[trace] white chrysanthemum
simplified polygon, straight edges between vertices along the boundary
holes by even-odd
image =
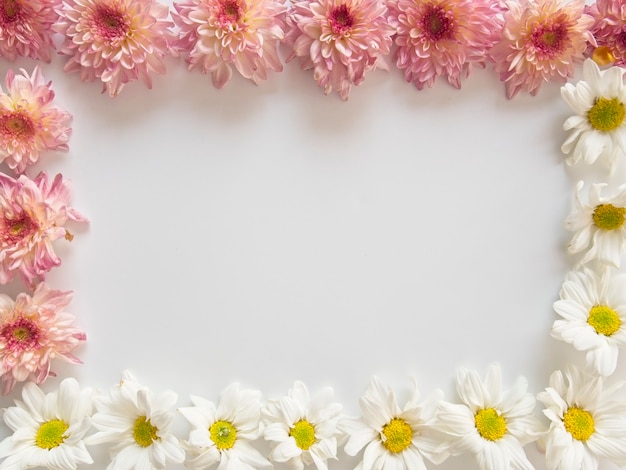
[[[265,439],[272,442],[272,450],[269,459],[278,462],[289,462],[294,469],[302,470],[305,465],[315,464],[318,470],[327,470],[327,459],[336,459],[337,446],[342,434],[338,427],[338,423],[342,416],[342,406],[338,403],[332,402],[333,392],[331,388],[325,388],[312,399],[305,385],[301,382],[296,382],[287,395],[279,400],[270,400],[263,411],[266,426],[264,433]]]
[[[611,172],[613,172],[617,157],[626,153],[626,123],[625,119],[626,87],[623,81],[624,69],[616,67],[601,71],[596,63],[588,58],[583,65],[583,80],[574,85],[569,83],[562,87],[561,93],[564,100],[576,114],[567,119],[563,126],[565,130],[573,130],[561,147],[563,153],[571,155],[566,160],[568,164],[573,165],[583,159],[588,165],[593,163],[600,158],[605,160]]]
[[[189,437],[183,444],[189,455],[185,465],[191,469],[204,469],[219,464],[219,470],[250,470],[271,468],[270,462],[249,443],[259,438],[262,433],[261,420],[261,392],[254,390],[239,390],[239,384],[234,383],[222,391],[217,405],[203,398],[195,396],[190,397],[195,406],[179,408],[180,413],[189,421],[192,426]]]
[[[439,442],[435,435],[434,426],[434,417],[438,404],[442,397],[441,392],[437,392],[424,402],[418,404],[419,394],[415,383],[412,396],[403,409],[398,406],[394,392],[376,377],[372,377],[368,388],[359,401],[363,416],[358,420],[345,420],[343,424],[349,437],[345,449],[346,454],[354,456],[365,446],[363,459],[358,468],[362,470],[380,470],[384,469],[407,470],[426,470],[423,457],[425,457],[437,465],[448,457],[448,452],[436,452]]]
[[[105,443],[112,444],[110,451],[112,460],[106,469],[111,470],[129,470],[134,468],[144,470],[164,469],[168,463],[182,463],[185,455],[177,439],[170,430],[174,414],[172,410],[177,400],[177,394],[168,390],[154,397],[148,388],[139,384],[136,379],[129,371],[125,371],[119,384],[111,388],[109,395],[96,397],[95,401],[97,410],[93,417],[93,425],[99,431],[85,440],[90,445]]]
[[[457,391],[463,404],[442,403],[437,414],[439,429],[450,437],[449,450],[454,456],[469,452],[473,454],[482,470],[534,470],[523,449],[524,445],[537,439],[541,433],[540,424],[534,415],[536,401],[533,395],[527,392],[527,381],[521,376],[510,390],[502,391],[501,371],[499,365],[491,365],[483,382],[477,372],[463,369],[457,372]]]
[[[545,391],[538,394],[538,398],[546,407],[543,412],[551,421],[549,430],[545,436],[546,462],[548,470],[570,470],[574,469],[589,470],[598,469],[598,458],[605,458],[620,466],[626,465],[626,399],[614,397],[615,392],[623,383],[603,391],[603,378],[587,376],[572,366],[565,371],[565,378],[560,371],[555,371],[550,378],[549,386]]]
[[[560,292],[560,300],[554,303],[554,310],[563,318],[554,322],[551,333],[554,338],[572,344],[577,350],[586,351],[587,364],[599,374],[605,376],[612,374],[616,369],[618,354],[618,347],[626,344],[626,329],[622,328],[626,320],[626,274],[612,275],[611,270],[607,269],[600,275],[586,268],[581,271],[569,272]]]
[[[22,401],[15,399],[16,406],[7,408],[4,412],[3,418],[6,425],[13,430],[14,434],[4,439],[0,444],[0,459],[5,458],[0,465],[1,470],[19,470],[37,467],[43,467],[56,470],[73,470],[81,463],[90,464],[94,462],[85,447],[84,436],[91,426],[90,417],[92,409],[92,389],[81,389],[75,379],[69,378],[63,380],[56,391],[46,394],[32,382],[27,383],[22,390]]]
[[[626,212],[626,185],[621,185],[613,196],[601,197],[602,188],[607,184],[595,184],[590,187],[588,197],[588,204],[582,203],[581,192],[584,185],[581,180],[577,185],[576,198],[576,212],[567,217],[565,224],[565,228],[575,233],[567,248],[570,254],[575,254],[587,250],[581,260],[580,265],[596,259],[619,268],[621,263],[621,256],[626,246],[626,229],[624,225]]]

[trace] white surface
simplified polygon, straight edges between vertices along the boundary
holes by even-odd
[[[559,149],[565,135],[560,126],[569,114],[556,86],[545,86],[537,99],[522,95],[509,103],[494,72],[477,70],[459,92],[440,81],[433,90],[417,91],[396,71],[370,73],[345,104],[336,96],[325,97],[309,74],[293,63],[258,87],[237,77],[222,91],[213,90],[209,77],[187,72],[182,62],[170,61],[167,75],[156,77],[153,91],[132,83],[114,100],[99,93],[101,87],[62,73],[62,57],[42,67],[57,93],[57,102],[75,115],[70,154],[45,159],[41,167],[52,173],[61,172],[74,181],[74,205],[92,220],[88,227],[75,226],[75,241],[55,243],[64,265],[48,276],[50,286],[76,291],[71,309],[89,339],[79,353],[85,366],[53,365],[60,375],[46,384],[50,388],[70,374],[83,384],[107,390],[127,367],[155,391],[169,387],[179,393],[179,405],[188,405],[191,392],[216,401],[220,391],[233,380],[263,391],[265,397],[281,397],[297,378],[314,390],[331,384],[349,414],[358,415],[357,401],[373,373],[394,386],[402,400],[407,396],[410,375],[415,375],[424,394],[442,387],[448,401],[458,401],[453,389],[457,367],[469,367],[484,373],[489,363],[500,361],[508,385],[520,374],[528,377],[533,393],[545,388],[550,372],[584,356],[548,337],[555,315],[551,308],[570,263],[563,250],[570,236],[561,226],[571,207],[574,181],[566,174]],[[469,455],[432,468],[472,470],[478,468]],[[330,463],[333,470],[352,469],[358,461],[341,453],[341,462]],[[540,470],[542,458],[531,444],[527,450]],[[103,452],[96,451],[98,468],[104,468]],[[19,393],[20,388],[1,402],[5,407]],[[181,437],[188,428],[179,417]],[[626,371],[621,358],[618,375]],[[18,63],[32,69],[32,61]]]

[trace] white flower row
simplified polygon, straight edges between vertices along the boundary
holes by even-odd
[[[295,470],[311,464],[319,470],[327,470],[329,459],[336,459],[341,444],[348,455],[361,455],[359,470],[426,470],[425,460],[438,465],[451,455],[472,454],[482,470],[534,469],[522,447],[537,439],[545,449],[547,466],[551,469],[598,468],[598,458],[606,458],[620,465],[626,464],[626,397],[616,395],[620,385],[604,390],[602,378],[591,376],[573,367],[552,374],[549,387],[537,395],[550,425],[543,423],[535,416],[536,400],[527,390],[527,381],[521,376],[510,389],[503,389],[499,365],[491,365],[483,381],[475,370],[459,370],[457,377],[457,390],[461,403],[445,402],[439,390],[421,402],[416,382],[409,401],[400,408],[393,390],[374,376],[359,402],[362,416],[352,419],[343,414],[341,405],[333,401],[333,390],[327,387],[312,398],[303,382],[296,382],[286,396],[262,404],[260,391],[242,390],[236,382],[225,388],[216,404],[202,397],[191,396],[193,405],[176,409],[191,424],[187,439],[176,437],[171,429],[178,395],[171,391],[154,394],[127,371],[108,394],[99,394],[88,388],[82,389],[74,378],[63,379],[58,389],[46,394],[34,383],[27,383],[15,405],[4,410],[4,423],[15,432],[0,443],[1,470],[43,467],[56,470],[76,469],[78,464],[93,464],[87,446],[106,445],[112,458],[106,470],[165,469],[168,464],[184,462],[189,469],[250,470],[272,468],[272,462],[289,463]],[[270,454],[264,457],[253,445],[261,437],[270,443]]]

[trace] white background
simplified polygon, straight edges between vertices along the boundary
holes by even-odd
[[[440,80],[433,89],[419,92],[396,70],[371,72],[345,103],[335,95],[325,97],[311,76],[293,63],[258,87],[236,76],[221,92],[213,89],[209,77],[186,71],[182,61],[169,60],[167,76],[156,76],[152,91],[131,83],[116,100],[100,94],[100,85],[81,83],[77,74],[64,75],[62,56],[42,67],[57,93],[57,103],[75,115],[70,153],[47,156],[38,167],[73,179],[74,205],[90,219],[89,226],[73,225],[74,241],[54,243],[64,263],[46,278],[52,287],[76,292],[71,308],[89,340],[78,352],[85,365],[52,364],[60,376],[45,383],[52,390],[66,376],[76,376],[82,384],[106,391],[128,367],[155,392],[168,387],[178,392],[180,406],[188,406],[190,393],[217,400],[220,391],[234,380],[276,398],[286,394],[294,380],[304,380],[312,392],[330,384],[349,415],[359,415],[358,398],[374,373],[395,388],[403,405],[414,375],[424,396],[441,387],[448,401],[459,401],[453,389],[457,367],[473,368],[483,374],[491,362],[501,363],[506,387],[519,375],[527,376],[533,393],[546,387],[550,372],[584,356],[548,336],[555,314],[551,307],[571,262],[564,253],[569,236],[562,223],[572,207],[573,187],[580,172],[566,170],[559,148],[566,134],[560,128],[569,114],[556,85],[546,85],[535,99],[523,94],[509,102],[493,70],[476,70],[459,91]],[[478,469],[470,456],[451,458],[437,469]],[[359,461],[342,453],[330,469],[349,470]],[[540,470],[543,458],[531,444],[527,450]],[[96,468],[105,468],[105,452],[95,449]],[[176,427],[182,438],[188,429],[180,416]],[[16,282],[4,290],[14,294],[21,288]],[[23,60],[16,65],[32,69],[34,62]],[[20,389],[0,403],[10,405]],[[617,375],[626,370],[622,358]]]

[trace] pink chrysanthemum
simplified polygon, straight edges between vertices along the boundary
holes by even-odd
[[[288,31],[284,41],[291,46],[293,51],[288,61],[299,56],[303,69],[314,69],[313,77],[328,95],[333,89],[338,92],[343,100],[347,100],[352,85],[358,85],[363,81],[365,72],[379,66],[386,68],[382,56],[388,54],[392,42],[391,37],[396,31],[387,21],[387,9],[382,0],[294,0],[287,21]]]
[[[487,52],[501,37],[502,32],[501,9],[498,0],[389,0],[388,5],[390,12],[390,21],[398,25],[398,33],[395,40],[397,47],[394,57],[398,68],[404,69],[406,82],[412,82],[419,90],[433,85],[437,76],[444,75],[453,86],[460,89],[462,75],[469,76],[472,64],[484,67],[487,57]]]
[[[69,138],[71,134],[71,114],[53,106],[54,93],[51,88],[51,82],[46,83],[39,67],[35,66],[31,77],[22,68],[21,75],[16,75],[12,70],[8,71],[5,79],[6,93],[0,88],[0,161],[6,162],[10,168],[21,174],[26,167],[38,161],[40,152],[50,150],[67,151]]]
[[[66,37],[61,52],[71,57],[65,65],[65,72],[80,72],[82,81],[93,81],[97,78],[103,82],[103,92],[107,91],[111,97],[116,96],[127,83],[140,79],[151,89],[152,83],[151,72],[165,73],[164,57],[168,52],[175,35],[168,29],[173,25],[168,19],[169,7],[152,0],[65,0],[59,22],[54,28]]]
[[[3,394],[10,393],[16,383],[30,379],[39,384],[55,374],[49,370],[51,360],[58,357],[72,363],[82,363],[72,353],[86,338],[85,332],[73,327],[74,316],[64,310],[71,301],[72,293],[49,289],[45,284],[39,284],[31,297],[24,293],[19,294],[14,302],[10,297],[0,294],[0,374],[2,378]]]
[[[558,0],[513,0],[506,3],[509,9],[505,14],[505,24],[502,40],[492,49],[491,54],[496,63],[495,70],[500,73],[500,79],[506,83],[507,98],[512,98],[521,90],[527,91],[533,95],[537,93],[542,83],[548,81],[563,83],[573,75],[575,65],[583,60],[587,42],[595,43],[589,29],[593,21],[592,17],[584,13],[584,0],[575,0],[563,4]]]
[[[29,285],[38,277],[42,279],[49,270],[61,264],[61,259],[53,252],[52,241],[63,237],[71,241],[72,235],[63,227],[68,220],[86,221],[80,214],[69,206],[70,202],[69,182],[64,180],[60,174],[50,183],[46,174],[41,172],[33,181],[22,174],[17,180],[0,173],[0,283],[4,284],[12,280],[14,274],[18,273]]]
[[[594,21],[591,31],[598,45],[607,47],[611,54],[615,65],[623,67],[626,66],[626,7],[623,0],[597,0],[595,4],[586,6],[585,12],[593,17]],[[587,55],[591,55],[593,51],[592,45]]]
[[[222,88],[232,77],[231,63],[243,77],[258,83],[266,79],[268,70],[282,71],[282,66],[277,51],[278,45],[284,37],[286,6],[282,0],[208,0],[189,0],[181,3],[174,3],[175,12],[173,14],[174,22],[180,29],[180,36],[175,46],[188,54],[186,61],[190,70],[200,67],[203,73],[211,73],[213,83],[216,88]]]
[[[52,37],[52,26],[56,21],[58,17],[55,9],[61,6],[61,0],[5,0],[0,3],[0,56],[13,61],[19,56],[50,62],[50,50],[54,48]]]

